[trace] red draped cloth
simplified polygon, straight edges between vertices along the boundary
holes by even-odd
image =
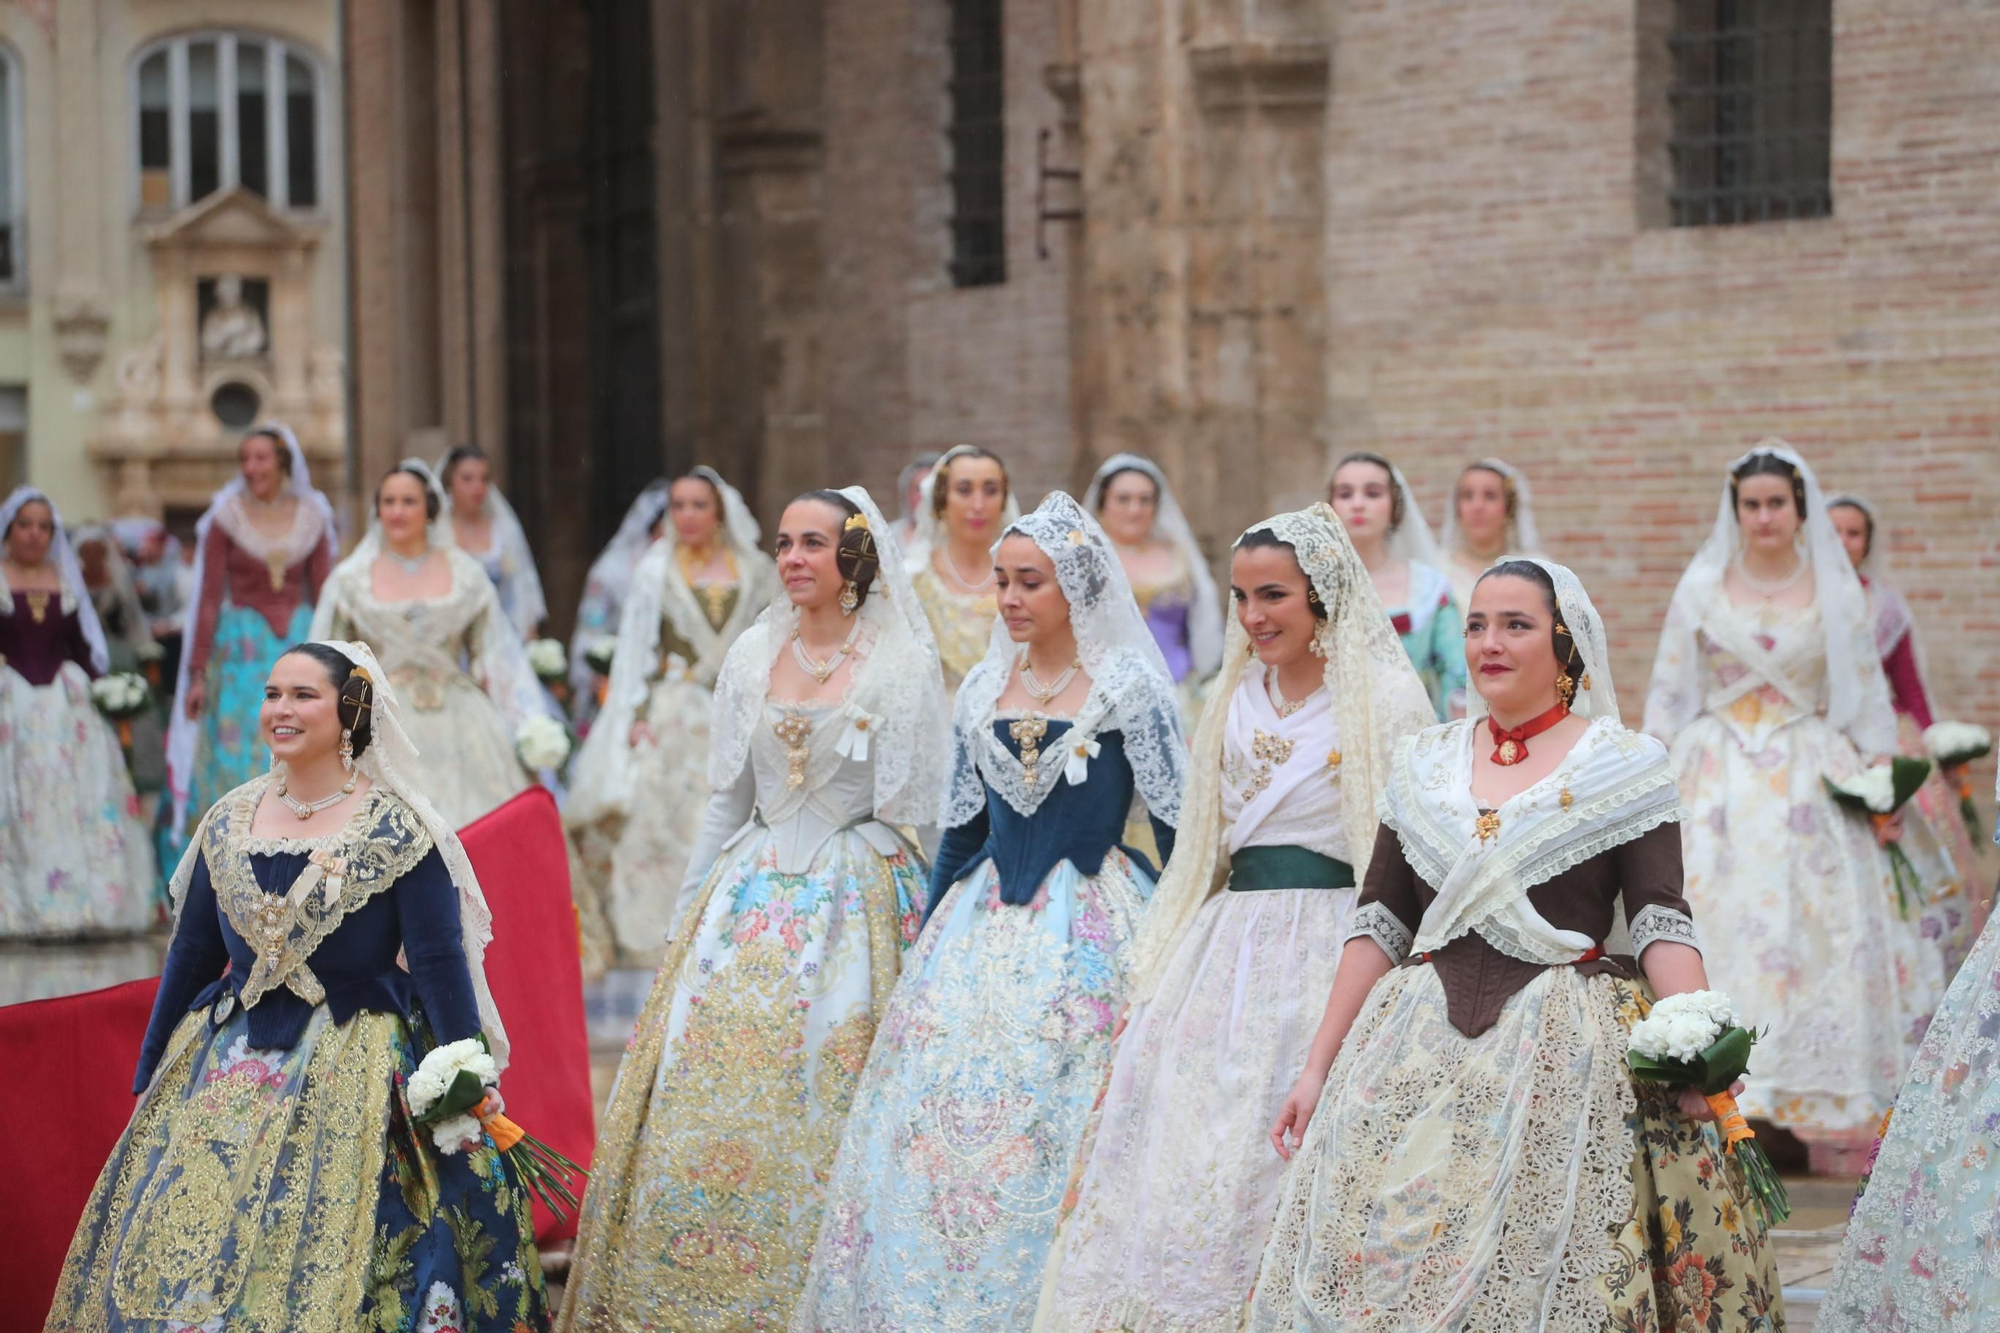
[[[79,995],[0,1007],[0,1125],[5,1127],[0,1187],[9,1205],[9,1265],[0,1289],[0,1333],[40,1330],[69,1244],[91,1189],[134,1108],[130,1087],[157,983],[148,980]],[[587,1165],[595,1133],[575,919],[569,882],[565,841],[553,799],[535,786],[462,831],[462,838],[493,912],[495,937],[486,954],[485,967],[512,1044],[511,1063],[502,1080],[509,1118],[578,1163]],[[537,1204],[536,1236],[543,1246],[574,1235],[574,1224],[559,1224]]]

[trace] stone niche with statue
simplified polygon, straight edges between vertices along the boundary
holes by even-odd
[[[344,451],[344,366],[339,349],[312,339],[314,262],[323,231],[318,224],[290,219],[247,190],[234,188],[209,197],[145,229],[155,296],[156,326],[150,338],[124,352],[117,362],[116,381],[91,447],[93,458],[107,471],[114,513],[161,516],[168,510],[199,509],[237,467],[237,443],[248,426],[273,417],[292,425],[314,470],[340,464]]]

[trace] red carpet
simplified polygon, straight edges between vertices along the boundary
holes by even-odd
[[[12,1210],[9,1272],[0,1287],[0,1333],[39,1331],[74,1229],[95,1180],[134,1108],[130,1087],[157,983],[149,980],[59,999],[0,1007],[0,1124],[5,1126],[0,1187]],[[509,1117],[570,1158],[586,1165],[595,1136],[578,953],[564,839],[552,797],[537,786],[462,831],[462,837],[495,915],[495,936],[485,966],[512,1043],[512,1060],[502,1082]],[[537,1238],[544,1244],[573,1235],[573,1225],[560,1226],[537,1206]]]

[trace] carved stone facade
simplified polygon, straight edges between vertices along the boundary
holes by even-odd
[[[340,349],[312,337],[310,279],[323,228],[286,218],[257,196],[239,187],[213,195],[146,230],[157,328],[150,340],[124,353],[90,453],[113,476],[112,512],[158,514],[169,508],[198,509],[235,470],[237,444],[245,428],[268,417],[290,424],[314,468],[330,480],[343,470],[345,446],[345,380]]]
[[[235,467],[235,444],[248,415],[284,417],[297,428],[324,487],[345,486],[347,302],[341,47],[335,0],[269,4],[255,0],[64,0],[59,4],[0,3],[0,58],[7,76],[0,163],[13,201],[0,310],[0,417],[21,406],[25,428],[18,441],[0,440],[0,485],[25,480],[49,490],[72,521],[130,513],[162,514],[183,526]]]

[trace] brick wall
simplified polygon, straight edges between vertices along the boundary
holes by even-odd
[[[1828,491],[1855,490],[1879,506],[1890,551],[1928,647],[1932,691],[1941,714],[2000,725],[2000,152],[2000,8],[1939,0],[1842,0],[1836,7],[1832,218],[1731,228],[1671,229],[1652,225],[1661,164],[1639,154],[1658,104],[1642,94],[1640,23],[1658,20],[1650,0],[1616,6],[1561,0],[1467,6],[1423,0],[1364,0],[1337,8],[1327,133],[1328,457],[1366,446],[1398,459],[1435,525],[1461,463],[1492,452],[1529,472],[1550,554],[1576,567],[1608,621],[1625,713],[1637,718],[1667,597],[1713,519],[1724,463],[1766,434],[1783,435],[1813,462]]]

